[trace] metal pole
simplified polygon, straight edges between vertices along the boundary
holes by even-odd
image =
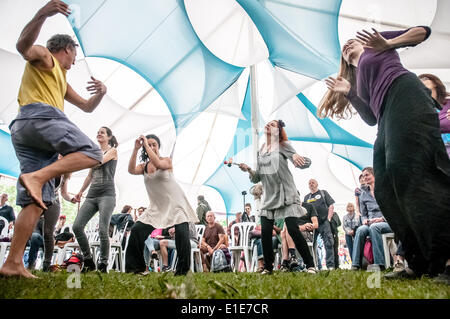
[[[252,65],[250,68],[250,78],[251,100],[251,113],[252,131],[253,153],[253,163],[252,167],[256,169],[258,151],[259,149],[259,110],[258,101],[257,88],[256,69],[256,65]]]

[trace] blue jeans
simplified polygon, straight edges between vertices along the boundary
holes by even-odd
[[[146,265],[149,265],[150,259],[150,253],[155,250],[155,251],[160,249],[159,242],[160,240],[155,238],[149,237],[145,240],[144,253],[144,258]]]
[[[345,238],[350,257],[354,256],[353,255],[353,245],[354,237],[350,235],[347,235],[346,233]]]
[[[256,244],[257,248],[257,257],[258,259],[262,259],[263,257],[263,249],[262,245],[261,238],[256,238],[253,243],[254,247]],[[277,250],[278,249],[279,241],[277,236],[272,236],[272,242],[273,250]]]
[[[382,238],[382,234],[393,232],[387,222],[381,222],[379,223],[374,223],[369,226],[365,225],[360,226],[357,230],[354,241],[353,253],[352,258],[352,265],[357,267],[361,267],[361,262],[363,254],[366,237],[370,236],[372,244],[374,263],[376,265],[380,265],[384,266],[385,264],[384,252]]]
[[[327,268],[334,268],[336,267],[335,263],[334,250],[334,240],[333,235],[331,229],[330,222],[327,220],[320,224],[319,223],[319,227],[315,232],[314,245],[315,247],[317,243],[317,236],[320,234],[322,238],[324,245],[326,253],[326,262]]]
[[[38,252],[40,247],[43,247],[44,243],[43,237],[41,234],[33,232],[30,239],[30,248],[28,258],[28,267],[33,268],[35,264],[37,257]]]

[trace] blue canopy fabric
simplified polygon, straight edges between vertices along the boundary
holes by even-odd
[[[11,136],[6,132],[0,129],[0,174],[2,174],[17,178],[20,174],[20,166],[15,153],[11,140]]]
[[[338,19],[341,0],[285,0],[281,1],[273,0],[237,0],[254,22],[269,49],[269,60],[276,66],[320,80],[339,71],[340,47],[338,36]]]
[[[117,0],[65,0],[73,8],[69,20],[79,41],[85,56],[108,58],[124,64],[142,76],[155,88],[166,103],[171,112],[177,132],[188,124],[236,81],[244,69],[224,62],[211,53],[197,36],[188,18],[183,0],[136,0],[132,2]]]
[[[204,185],[214,188],[222,197],[224,201],[227,215],[234,214],[237,212],[243,212],[244,207],[242,191],[247,191],[246,202],[253,204],[253,196],[249,195],[249,190],[253,185],[250,181],[248,173],[241,171],[237,165],[233,165],[230,167],[221,163],[214,173],[205,181]],[[248,162],[252,157],[252,147],[250,146],[237,153],[233,159],[234,163]]]
[[[333,144],[332,152],[348,161],[360,169],[368,166],[372,166],[373,162],[373,145],[362,140],[351,134],[329,119],[322,119],[317,116],[317,107],[304,95],[301,92],[297,97],[311,114],[319,121],[328,136],[316,136],[312,130],[304,137],[302,136],[303,130],[307,124],[306,121],[298,122],[290,129],[288,135],[291,140],[303,141],[311,141],[329,143]]]

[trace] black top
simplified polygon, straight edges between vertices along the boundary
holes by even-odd
[[[316,217],[318,216],[317,211],[313,205],[308,203],[302,203],[302,206],[307,210],[307,214],[304,216],[298,218],[297,221],[299,226],[308,223],[312,223],[311,217]]]
[[[134,221],[133,218],[130,214],[126,213],[118,213],[120,214],[115,214],[111,216],[110,224],[114,226],[117,226],[119,230],[123,230],[125,226],[125,225],[128,221],[127,227],[127,230],[132,229],[130,228],[134,225]]]
[[[5,218],[9,221],[7,222],[15,221],[15,217],[13,208],[12,207],[8,205],[4,205],[4,206],[0,208],[0,216]]]
[[[241,220],[243,222],[255,222],[255,216],[249,216],[245,211],[242,215]]]
[[[335,202],[331,196],[330,196],[326,190],[319,190],[313,194],[309,194],[305,196],[304,201],[305,203],[309,203],[313,205],[316,210],[318,214],[318,218],[319,224],[321,224],[325,221],[327,220],[328,214],[328,210],[329,206],[335,203]]]

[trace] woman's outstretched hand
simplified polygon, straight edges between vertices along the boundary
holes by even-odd
[[[300,167],[306,164],[306,159],[303,157],[297,154],[294,154],[293,157],[293,163],[296,167]]]
[[[363,47],[372,49],[379,52],[382,52],[392,48],[391,44],[390,44],[389,40],[385,39],[376,29],[372,28],[372,29],[374,33],[371,33],[365,30],[361,32],[357,32],[357,39],[362,43]]]
[[[328,89],[334,92],[346,94],[350,91],[351,86],[350,82],[345,79],[341,76],[339,76],[336,78],[330,77],[326,79],[325,80],[326,86],[327,84]]]
[[[249,166],[243,163],[241,163],[240,165],[239,163],[239,167],[242,171],[246,172],[249,172],[251,169]]]

